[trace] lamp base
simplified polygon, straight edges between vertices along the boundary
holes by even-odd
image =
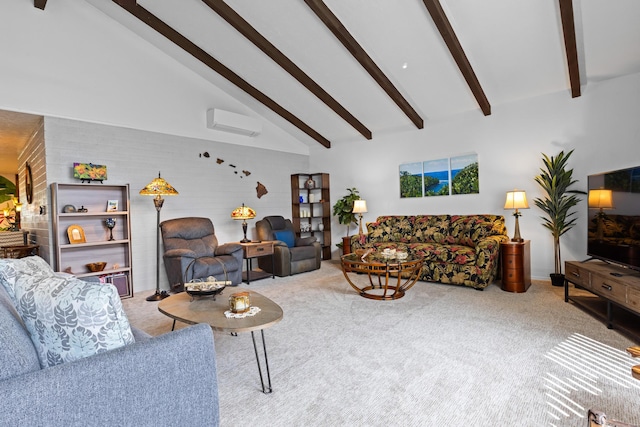
[[[517,238],[515,237],[511,239],[512,242],[516,242],[520,243],[524,242],[524,239],[522,238]]]
[[[253,242],[245,237],[244,239],[240,240],[240,243],[248,243]]]
[[[167,291],[156,291],[154,294],[146,298],[146,301],[159,301],[164,299],[170,296]]]

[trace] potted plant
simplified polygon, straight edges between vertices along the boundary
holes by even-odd
[[[347,236],[343,238],[343,243],[338,243],[337,246],[344,248],[344,244],[345,242],[349,243],[349,232],[351,224],[357,224],[357,216],[352,212],[355,199],[359,201],[360,197],[358,190],[355,188],[347,188],[348,193],[336,202],[333,207],[333,215],[338,217],[339,223],[347,226]]]
[[[587,194],[583,191],[569,189],[577,181],[572,178],[573,169],[567,169],[567,163],[574,149],[566,153],[562,151],[556,156],[549,157],[543,153],[544,168],[540,169],[540,174],[534,178],[545,193],[544,197],[534,199],[534,204],[545,213],[546,217],[542,217],[544,227],[548,229],[552,234],[554,246],[554,273],[549,275],[553,286],[564,286],[564,277],[562,273],[560,237],[574,227],[577,219],[573,216],[577,213],[571,210],[581,201],[577,194]]]

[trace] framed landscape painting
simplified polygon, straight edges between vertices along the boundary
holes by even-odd
[[[472,153],[453,157],[437,159],[418,162],[401,164],[399,168],[400,188],[400,198],[441,196],[463,194],[479,194],[479,174],[477,153]]]
[[[427,197],[449,195],[449,159],[445,158],[443,159],[431,160],[423,162],[424,195]]]
[[[453,157],[451,157],[451,194],[479,194],[479,175],[477,153]]]
[[[401,164],[399,168],[400,188],[400,198],[422,197],[422,162],[417,162],[415,163],[411,163]]]

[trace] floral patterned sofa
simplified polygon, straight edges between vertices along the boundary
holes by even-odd
[[[386,248],[394,248],[423,256],[425,260],[420,279],[424,281],[430,281],[467,286],[482,290],[494,281],[498,270],[500,243],[508,240],[504,218],[500,215],[479,214],[481,215],[426,215],[404,216],[379,216],[375,222],[367,223],[368,234],[351,236],[351,251],[371,248],[380,251]]]

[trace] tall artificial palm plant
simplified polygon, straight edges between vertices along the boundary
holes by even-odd
[[[572,177],[573,169],[567,169],[567,163],[574,149],[565,154],[563,150],[556,156],[549,157],[543,153],[544,168],[540,168],[540,174],[534,178],[545,193],[544,197],[534,199],[534,204],[545,213],[546,217],[542,217],[544,227],[550,230],[553,237],[554,247],[554,273],[557,278],[562,276],[560,237],[574,227],[577,219],[575,216],[576,212],[571,210],[581,201],[577,194],[587,194],[583,191],[569,189],[572,185],[579,182]],[[554,282],[554,275],[551,275],[552,283]]]

